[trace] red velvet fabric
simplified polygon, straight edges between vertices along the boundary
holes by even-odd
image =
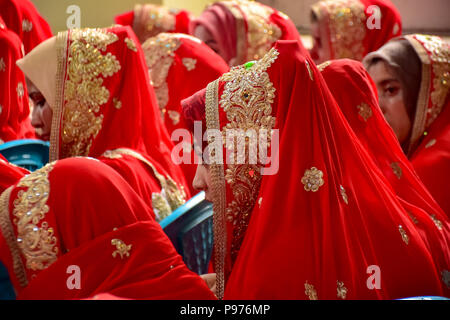
[[[53,36],[51,28],[45,19],[41,16],[32,2],[28,0],[0,0],[0,12],[8,28],[15,32],[19,36],[23,43],[26,55],[29,52],[40,43]]]
[[[93,159],[79,158],[72,158],[58,161],[28,177],[28,183],[19,183],[12,189],[6,210],[16,237],[25,236],[24,242],[34,237],[31,233],[19,234],[23,229],[18,228],[17,218],[27,204],[21,194],[33,190],[47,191],[48,198],[42,197],[42,193],[34,195],[42,200],[31,204],[31,211],[47,208],[39,217],[34,217],[33,224],[41,230],[41,239],[45,239],[44,229],[51,233],[54,248],[50,251],[56,253],[56,257],[49,258],[42,246],[32,247],[29,243],[18,251],[26,273],[27,285],[21,285],[13,267],[11,248],[6,243],[4,237],[0,238],[1,259],[9,271],[19,299],[82,299],[105,293],[124,298],[139,299],[214,299],[214,295],[199,276],[188,270],[159,225],[151,217],[151,210],[120,175],[106,165]],[[71,273],[67,268],[76,265],[79,269],[80,285],[78,289],[69,286]],[[30,259],[35,259],[44,262],[44,268],[40,267],[31,268]],[[127,246],[127,250],[120,250],[117,241]],[[22,219],[27,226],[33,222]],[[39,179],[29,180],[39,175]]]
[[[22,48],[22,43],[17,35],[6,27],[1,15],[0,17],[0,86],[2,94],[0,96],[0,138],[1,142],[6,142],[11,140],[35,138],[35,132],[30,120],[30,108],[27,88],[23,72],[16,66],[16,61],[23,57]]]

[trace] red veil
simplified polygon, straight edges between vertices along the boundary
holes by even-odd
[[[443,295],[448,279],[448,265],[444,270],[439,268],[420,232],[413,223],[387,181],[361,145],[340,112],[320,73],[296,41],[281,41],[259,61],[235,68],[208,86],[204,105],[207,129],[221,130],[220,136],[210,135],[210,144],[232,128],[252,129],[257,131],[279,129],[279,149],[272,143],[272,152],[278,155],[279,165],[278,171],[266,176],[268,167],[259,162],[254,165],[247,161],[242,164],[223,163],[223,154],[214,148],[210,155],[214,158],[210,166],[215,224],[215,251],[218,297],[221,297],[222,283],[231,269],[225,289],[225,299],[294,299],[381,298],[388,299],[419,295]],[[379,283],[370,281],[370,271],[376,269],[374,277],[380,276]],[[237,249],[237,258],[231,268],[234,250]],[[190,105],[187,100],[186,110],[201,104]],[[201,112],[188,112],[185,114],[201,114]]]
[[[94,159],[72,158],[51,163],[25,177],[1,195],[0,222],[0,257],[8,270],[19,299],[77,299],[91,297],[104,292],[120,297],[138,299],[214,299],[214,295],[199,276],[188,270],[159,225],[149,217],[151,211],[125,180],[110,167]],[[78,271],[79,287],[72,287],[77,283],[69,277]]]
[[[73,156],[87,156],[100,158],[120,172],[141,196],[149,201],[153,198],[152,205],[159,218],[161,218],[183,203],[189,192],[183,173],[178,165],[174,164],[171,158],[171,152],[173,145],[161,120],[154,91],[151,87],[143,51],[130,27],[114,27],[106,29],[75,29],[62,33],[42,44],[20,62],[20,66],[49,102],[54,101],[51,105],[53,113],[50,142],[50,161]],[[54,86],[47,91],[42,75],[51,72],[46,70],[39,71],[39,67],[31,63],[36,59],[43,65],[51,65],[47,69],[55,68],[56,76]]]
[[[259,59],[270,50],[277,40],[296,40],[300,41],[300,36],[293,22],[284,14],[270,7],[255,1],[239,0],[216,1],[206,8],[199,18],[192,20],[190,27],[190,33],[193,34],[196,27],[200,25],[205,27],[217,41],[224,55],[223,57],[226,62],[232,66],[241,64],[250,60]]]
[[[162,118],[170,136],[177,129],[188,129],[181,108],[181,100],[190,96],[229,70],[228,66],[219,55],[198,39],[188,35],[171,33],[162,33],[157,36],[149,39],[142,45],[148,66],[152,84],[154,88]],[[195,175],[196,167],[192,150],[192,142],[186,142],[179,154],[187,157],[191,160],[191,164],[180,164],[189,183],[193,181]],[[191,193],[195,192],[191,188]]]
[[[130,11],[115,17],[115,23],[122,25],[128,25],[132,27],[138,38],[141,43],[145,42],[149,38],[153,37],[161,33],[167,32],[176,33],[183,33],[187,34],[189,30],[189,24],[193,17],[191,13],[186,10],[172,9],[166,8],[168,7],[152,4],[136,4],[133,11]]]
[[[21,38],[25,51],[25,55],[40,43],[53,36],[50,26],[47,22],[39,13],[32,2],[28,0],[0,0],[0,12],[8,28],[15,32]]]
[[[17,35],[6,27],[1,16],[0,19],[0,87],[2,91],[0,98],[0,143],[12,140],[31,138],[35,138],[35,133],[30,121],[30,108],[25,79],[23,73],[16,65],[16,61],[23,57],[22,48],[22,44]]]
[[[326,42],[329,52],[329,59],[337,59],[348,58],[361,61],[366,54],[376,50],[391,39],[402,34],[402,23],[400,14],[390,0],[323,0],[312,5],[311,9],[317,18],[319,25],[321,42]],[[374,22],[371,17],[375,17],[378,13],[372,9],[375,5],[379,9],[380,17],[380,26],[368,27]],[[315,58],[317,48],[313,48],[311,54]]]

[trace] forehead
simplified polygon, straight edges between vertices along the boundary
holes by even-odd
[[[382,60],[378,60],[373,63],[372,63],[368,69],[368,72],[375,82],[392,81],[400,81],[394,70],[389,64]]]
[[[40,92],[34,84],[27,78],[26,77],[26,81],[27,89],[29,93]]]

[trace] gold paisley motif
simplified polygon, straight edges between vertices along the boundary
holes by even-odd
[[[271,131],[275,124],[275,119],[272,115],[272,105],[275,95],[275,89],[266,71],[277,58],[279,54],[277,50],[273,48],[259,61],[248,63],[244,65],[232,68],[230,72],[223,75],[220,80],[226,82],[219,104],[227,114],[228,124],[221,130],[225,137],[230,129],[245,133],[253,129],[258,137],[261,130]],[[257,198],[261,182],[261,172],[265,159],[260,159],[260,163],[250,164],[248,152],[244,152],[245,159],[238,159],[238,148],[234,148],[233,156],[238,160],[233,164],[228,164],[225,174],[225,179],[233,192],[233,199],[226,209],[227,220],[234,224],[232,246],[231,250],[232,262],[236,258],[250,219],[250,215]],[[235,146],[244,145],[248,151],[249,143],[245,136],[237,135]],[[267,145],[270,145],[270,136],[268,134]]]
[[[13,222],[17,229],[17,241],[21,254],[24,256],[26,263],[25,267],[34,271],[43,270],[56,261],[58,252],[57,241],[54,231],[45,220],[45,216],[49,210],[47,203],[50,191],[50,186],[48,178],[50,172],[55,164],[51,163],[38,170],[22,178],[17,185],[17,188],[26,188],[18,192],[17,197],[14,201],[13,218]]]
[[[63,120],[61,133],[62,151],[60,158],[72,156],[87,156],[94,139],[102,127],[103,115],[98,115],[101,106],[109,101],[110,94],[107,88],[103,86],[103,78],[112,76],[119,71],[121,67],[119,62],[112,53],[103,54],[107,47],[118,40],[117,35],[102,29],[72,29],[70,33],[71,42],[68,49],[67,72],[64,90],[64,97]]]
[[[129,257],[130,255],[130,251],[132,247],[132,244],[128,245],[121,240],[119,239],[112,239],[110,244],[116,247],[116,250],[112,253],[112,257],[114,258],[119,255],[122,260],[125,257]]]
[[[372,117],[373,113],[372,110],[369,105],[365,103],[361,103],[361,104],[357,106],[358,112],[358,113],[365,122],[371,117]]]
[[[131,39],[127,37],[128,38],[124,38],[126,39],[124,40],[126,44],[129,49],[135,52],[137,52],[137,48],[135,42]]]
[[[347,289],[342,281],[337,281],[337,297],[341,299],[345,300],[347,296],[348,289]]]

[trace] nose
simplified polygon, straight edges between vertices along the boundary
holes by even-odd
[[[198,165],[196,172],[196,173],[193,180],[192,185],[194,189],[200,191],[205,190],[207,189],[207,185],[205,179],[203,179],[203,175],[201,174],[201,170],[202,170],[200,165]]]
[[[39,106],[34,106],[33,108],[31,120],[31,123],[34,128],[40,128],[44,125],[43,124],[41,117],[41,113],[40,108]]]

